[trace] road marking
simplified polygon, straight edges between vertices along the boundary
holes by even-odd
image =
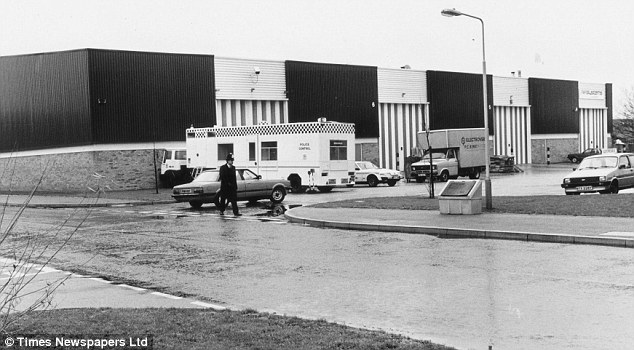
[[[131,286],[126,284],[119,284],[117,286],[141,292],[142,291],[146,291],[146,289],[138,287]]]
[[[180,297],[163,293],[159,292],[152,292],[151,294],[167,298],[175,300],[179,300],[184,298]]]
[[[88,279],[103,283],[110,284],[114,283],[112,281],[108,281],[101,278],[93,277],[89,278]]]
[[[222,311],[228,309],[226,308],[218,305],[197,301],[193,301],[195,302],[191,302],[191,304],[204,307],[206,308],[210,308],[217,311]]]
[[[634,237],[634,232],[609,232],[600,234],[601,235],[615,236],[622,237]]]

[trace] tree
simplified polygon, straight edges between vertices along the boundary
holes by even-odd
[[[19,227],[20,219],[25,213],[50,167],[50,161],[46,166],[38,181],[22,203],[14,210],[9,203],[9,198],[12,194],[10,182],[14,178],[15,164],[10,158],[0,169],[0,178],[9,179],[9,188],[0,188],[0,191],[8,193],[4,202],[0,204],[0,272],[2,276],[0,280],[0,333],[7,333],[12,323],[23,316],[38,310],[48,309],[53,306],[52,301],[54,292],[67,280],[69,276],[38,283],[37,278],[51,269],[49,265],[56,255],[65,247],[89,216],[102,191],[92,191],[98,193],[94,203],[89,199],[86,210],[76,209],[65,217],[61,217],[59,222],[47,229],[35,230]]]
[[[634,87],[632,87],[632,88],[624,90],[625,97],[623,106],[622,115],[625,118],[630,119],[634,119]]]

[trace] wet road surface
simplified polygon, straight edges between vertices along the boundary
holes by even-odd
[[[438,239],[430,236],[375,232],[328,230],[292,224],[268,215],[267,206],[243,207],[245,216],[236,219],[230,216],[221,217],[213,208],[194,211],[181,204],[162,206],[102,209],[95,212],[77,237],[55,262],[68,268],[78,261],[89,261],[78,268],[137,282],[140,287],[155,288],[177,295],[197,295],[203,300],[234,308],[251,308],[394,332],[466,349],[532,349],[622,349],[634,334],[634,251],[630,249],[507,241]],[[60,216],[60,210],[38,210],[36,222]]]

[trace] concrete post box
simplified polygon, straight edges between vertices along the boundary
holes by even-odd
[[[480,180],[449,180],[439,196],[440,214],[482,214],[482,184]]]

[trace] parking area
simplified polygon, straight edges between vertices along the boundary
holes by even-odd
[[[565,175],[569,173],[576,166],[571,163],[561,163],[548,165],[519,165],[523,172],[513,173],[491,173],[493,196],[526,196],[549,195],[566,195],[560,185]],[[406,196],[429,196],[429,182],[419,183],[412,181],[401,180],[394,188],[384,184],[373,187],[366,185],[357,185],[352,188],[338,188],[329,193],[309,192],[301,194],[291,194],[285,199],[284,204],[300,204],[305,205],[329,201],[345,200],[359,198]],[[436,195],[440,193],[446,184],[445,182],[436,182],[434,187]],[[634,188],[621,191],[623,193],[634,193]],[[469,179],[465,177],[458,179]]]

